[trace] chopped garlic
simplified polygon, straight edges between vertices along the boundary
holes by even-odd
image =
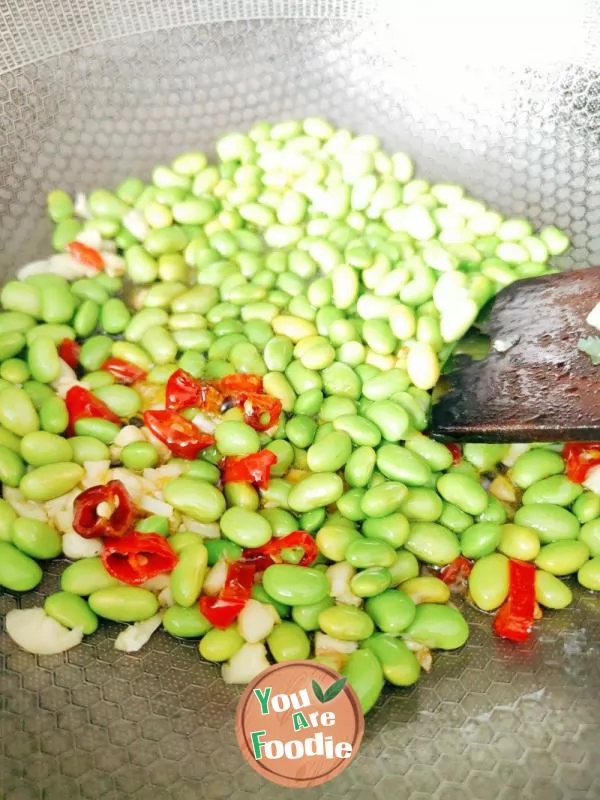
[[[168,573],[161,573],[148,579],[141,584],[141,588],[143,588],[153,592],[159,592],[170,585],[170,577]]]
[[[20,516],[45,522],[48,520],[48,516],[42,504],[32,501],[26,500],[22,493],[18,489],[9,487],[5,485],[3,487],[3,497],[16,512]]]
[[[113,440],[113,444],[118,447],[122,448],[129,444],[137,442],[145,442],[145,437],[139,428],[133,425],[125,425],[119,432]]]
[[[343,641],[318,631],[315,635],[315,655],[320,656],[324,655],[326,656],[334,653],[338,654],[340,653],[348,655],[358,649],[358,642]]]
[[[122,225],[136,238],[140,241],[143,241],[148,235],[150,229],[142,212],[138,209],[135,208],[125,214],[122,220]]]
[[[111,277],[120,277],[125,274],[126,268],[126,264],[125,259],[119,256],[114,253],[108,252],[104,248],[101,254],[105,264],[104,268],[104,272]]]
[[[249,599],[238,617],[238,628],[240,633],[247,643],[256,643],[265,640],[270,634],[276,624],[280,622],[280,618],[277,612],[273,606],[265,604],[253,599]]]
[[[270,667],[269,661],[267,660],[265,644],[254,643],[256,644],[246,643],[240,649],[228,662],[223,664],[221,672],[224,682],[230,684],[245,684],[249,682],[263,671]]]
[[[599,330],[600,330],[600,301],[594,307],[588,315],[586,319],[587,324]]]
[[[163,501],[145,494],[139,502],[139,506],[142,510],[152,514],[166,517],[168,519],[173,512],[173,507]]]
[[[167,586],[159,592],[158,597],[159,604],[162,608],[166,608],[174,606],[175,602],[171,591],[170,586]]]
[[[515,503],[517,499],[516,491],[512,483],[503,475],[498,474],[491,482],[488,489],[489,493],[502,502]]]
[[[139,477],[125,468],[116,468],[110,471],[110,479],[121,481],[135,504],[139,504],[145,493],[145,489],[143,483]]]
[[[63,359],[59,359],[59,376],[50,384],[52,387],[61,398],[64,398],[69,390],[74,386],[83,386],[83,384],[78,380],[75,372]]]
[[[83,465],[86,473],[81,481],[84,490],[93,486],[106,484],[110,479],[110,461],[106,460],[99,460],[97,461],[92,461],[84,462]]]
[[[583,486],[588,489],[596,493],[596,494],[600,494],[600,466],[595,466],[590,469],[587,473]]]
[[[42,607],[23,609],[14,609],[5,616],[5,627],[6,631],[16,644],[28,652],[41,655],[51,655],[61,653],[81,643],[83,636],[81,627],[70,630],[45,613]]]
[[[74,209],[74,215],[80,218],[86,219],[90,219],[92,216],[88,205],[87,196],[82,192],[77,192],[75,196]]]
[[[519,456],[528,451],[531,446],[530,444],[512,443],[502,460],[503,464],[508,467],[512,467]]]
[[[202,589],[202,592],[207,595],[214,596],[218,595],[225,584],[228,568],[227,562],[223,559],[219,559],[209,571],[207,572]]]
[[[200,413],[193,417],[192,421],[194,425],[199,428],[202,432],[212,434],[215,430],[217,426],[217,420],[209,415],[204,413]]]
[[[218,523],[202,523],[189,517],[182,515],[181,519],[180,530],[195,533],[205,538],[211,539],[220,537],[220,529]]]
[[[101,554],[103,547],[102,540],[98,538],[85,538],[73,531],[64,534],[62,538],[62,545],[63,555],[70,560],[77,560],[97,556]]]
[[[330,595],[335,598],[337,602],[348,605],[357,606],[362,605],[362,599],[351,592],[350,587],[350,581],[356,571],[348,562],[342,561],[334,564],[326,570],[326,575],[329,581],[330,587]]]
[[[114,648],[118,650],[130,653],[139,651],[149,640],[160,625],[162,620],[162,614],[159,612],[148,619],[127,626],[116,638]]]

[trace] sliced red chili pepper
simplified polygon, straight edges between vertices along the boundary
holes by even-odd
[[[261,432],[267,430],[277,424],[282,410],[282,404],[280,400],[274,397],[268,395],[254,394],[249,394],[244,400],[241,406],[243,410],[245,422],[254,429]],[[265,421],[263,418],[264,414],[269,416]]]
[[[463,556],[458,556],[454,561],[442,568],[439,574],[442,581],[448,585],[455,583],[459,579],[468,577],[472,570],[473,564],[470,560]]]
[[[102,256],[97,250],[78,241],[73,241],[66,245],[67,251],[80,263],[86,266],[92,267],[99,271],[104,268],[105,262]]]
[[[502,605],[496,614],[493,627],[496,634],[502,637],[515,641],[525,641],[529,636],[533,628],[536,601],[535,600],[535,578],[536,568],[534,564],[517,560],[509,559],[510,588],[508,600]]]
[[[72,386],[68,391],[65,397],[65,402],[69,416],[69,425],[67,431],[67,435],[73,435],[75,422],[79,419],[84,418],[102,418],[120,425],[122,420],[109,409],[107,405],[82,386]]]
[[[146,411],[143,416],[145,424],[156,437],[167,446],[175,456],[191,460],[195,459],[200,451],[214,444],[215,440],[213,436],[202,432],[192,423],[174,411],[167,409]]]
[[[202,596],[199,603],[200,611],[214,627],[224,629],[233,623],[250,597],[254,580],[255,568],[253,564],[233,562],[228,565],[226,580],[223,588],[218,597],[208,596]]]
[[[93,486],[87,489],[77,496],[73,506],[74,512],[73,527],[76,532],[85,538],[104,537],[121,537],[129,530],[135,521],[136,513],[131,498],[122,482],[117,480],[113,480],[104,485]],[[102,503],[109,504],[108,515],[98,513],[98,508]]]
[[[108,573],[119,580],[132,585],[138,585],[155,576],[162,573],[170,573],[177,564],[177,555],[168,543],[166,539],[158,534],[148,534],[132,532],[120,538],[105,538],[101,559]]]
[[[58,350],[59,357],[73,369],[74,369],[78,366],[81,347],[78,343],[71,339],[64,339],[60,344]]]
[[[224,395],[235,393],[263,393],[263,384],[262,379],[259,375],[245,374],[232,374],[223,377],[216,382],[216,388]]]
[[[461,460],[462,455],[460,445],[456,443],[445,443],[445,445],[452,455],[453,464],[458,464]]]
[[[284,559],[282,554],[284,550],[293,550],[300,549],[304,552],[297,564],[298,566],[307,567],[312,565],[318,556],[318,547],[312,536],[307,531],[295,531],[280,538],[274,538],[261,547],[243,550],[242,563],[252,564],[259,571],[263,571],[275,563],[282,563]]]
[[[101,369],[108,372],[113,375],[119,384],[129,385],[146,378],[147,373],[142,369],[134,364],[118,358],[110,357],[102,365]]]
[[[573,442],[564,444],[562,455],[566,463],[566,475],[572,482],[582,483],[586,480],[587,474],[591,468],[600,464],[600,442]]]
[[[277,463],[277,456],[271,451],[266,449],[255,453],[242,457],[230,456],[226,457],[221,461],[222,479],[224,484],[232,482],[248,482],[253,483],[259,488],[266,489],[269,483],[271,467]]]
[[[209,382],[201,382],[183,370],[178,368],[169,378],[166,385],[166,408],[173,410],[180,410],[195,406],[203,410],[219,413],[224,399],[216,387]]]

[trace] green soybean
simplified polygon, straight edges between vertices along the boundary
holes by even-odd
[[[275,564],[267,568],[263,575],[263,586],[268,595],[274,599],[289,606],[306,605],[317,603],[327,596],[329,591],[329,586],[327,578],[322,572],[314,568],[280,564]]]
[[[577,575],[578,582],[585,588],[594,591],[600,591],[600,557],[595,557],[583,564],[579,569]]]
[[[136,415],[141,407],[141,399],[138,393],[131,387],[116,384],[97,389],[94,393],[96,397],[106,404],[113,413],[122,418],[129,418]]]
[[[18,487],[26,471],[26,466],[19,454],[4,445],[0,445],[0,481],[4,484],[11,487]]]
[[[389,567],[394,563],[396,556],[394,548],[384,541],[359,537],[351,542],[347,547],[345,557],[348,562],[354,567],[364,569],[370,567]]]
[[[294,622],[284,621],[274,627],[266,641],[273,659],[278,663],[287,661],[304,660],[308,658],[310,653],[310,642],[304,630]]]
[[[169,586],[175,603],[186,608],[192,606],[199,598],[206,572],[208,556],[207,548],[199,541],[198,544],[188,545],[179,552],[179,559],[170,576]]]
[[[0,541],[0,586],[11,591],[25,592],[30,591],[40,583],[43,573],[37,562],[12,544],[6,541]]]
[[[49,525],[36,519],[21,517],[14,521],[11,532],[11,542],[23,552],[36,559],[51,559],[60,555],[62,551],[62,542],[61,537],[56,530]]]
[[[88,601],[93,612],[99,616],[117,622],[135,622],[147,619],[154,615],[158,609],[158,600],[152,592],[138,587],[130,586],[115,586],[113,587],[100,589],[90,594]]]
[[[359,533],[351,527],[331,524],[327,524],[320,529],[316,536],[316,541],[319,551],[328,559],[335,562],[339,562],[344,560],[349,546],[352,542],[360,538]]]
[[[565,608],[571,604],[573,598],[571,589],[562,581],[554,575],[541,569],[537,569],[535,575],[535,591],[536,601],[541,605],[547,608],[556,609],[560,609]]]
[[[572,511],[582,525],[591,521],[600,516],[600,496],[594,492],[590,491],[584,491],[575,501],[572,507]]]
[[[403,641],[385,633],[377,633],[363,642],[361,646],[373,652],[381,664],[384,676],[393,686],[411,686],[419,680],[421,668],[415,655]]]
[[[74,425],[74,431],[77,436],[93,437],[107,444],[111,444],[119,433],[120,427],[111,421],[100,418],[88,417],[90,418],[82,418],[76,421]]]
[[[359,572],[353,576],[350,582],[350,588],[352,593],[359,597],[372,597],[381,593],[390,587],[392,583],[392,576],[389,570],[383,567],[370,567]]]
[[[567,539],[577,539],[580,527],[579,522],[573,514],[564,508],[548,503],[539,503],[520,507],[515,514],[514,523],[535,529],[542,544],[546,544]]]
[[[376,655],[369,649],[361,649],[350,654],[342,672],[357,695],[364,714],[368,713],[375,704],[381,693],[384,683],[384,675],[382,667]]]
[[[39,429],[39,417],[32,401],[25,390],[15,387],[8,387],[0,390],[0,423],[10,432],[22,437]]]
[[[540,569],[544,570],[556,576],[568,575],[578,571],[584,564],[588,560],[590,553],[588,546],[584,542],[569,540],[562,540],[553,542],[542,547],[538,556],[535,561],[536,566]]]
[[[215,431],[216,444],[219,452],[226,456],[241,455],[247,455],[256,452],[260,449],[260,442],[259,437],[256,431],[248,425],[242,422],[234,421],[220,422]]]
[[[155,533],[165,537],[169,535],[169,520],[165,517],[157,515],[152,515],[137,522],[134,530],[147,533]]]
[[[315,473],[332,473],[339,469],[345,465],[352,451],[352,440],[346,433],[339,431],[335,431],[322,438],[319,442],[312,445],[307,452],[307,461],[310,470]]]
[[[472,525],[463,532],[460,541],[461,552],[465,557],[473,559],[479,559],[492,553],[496,550],[500,542],[502,530],[500,524],[483,522]]]
[[[579,496],[583,490],[581,485],[571,481],[563,475],[556,475],[551,477],[543,479],[535,484],[530,485],[523,494],[522,499],[523,505],[547,503],[563,507],[571,505]]]
[[[342,496],[344,487],[342,479],[336,474],[324,472],[308,477],[293,486],[288,497],[288,502],[291,509],[299,514],[334,503]]]
[[[244,640],[238,631],[236,626],[231,626],[223,630],[214,628],[210,630],[204,635],[199,644],[199,651],[202,658],[212,662],[221,662],[229,660],[244,644]]]
[[[199,638],[205,635],[212,627],[210,623],[196,605],[188,608],[175,605],[167,608],[163,616],[162,623],[165,630],[173,636],[181,638]]]
[[[409,536],[405,544],[406,549],[411,552],[421,560],[427,563],[442,566],[450,563],[460,555],[460,544],[455,534],[443,526],[436,523],[426,523],[416,522],[411,524]]]
[[[81,596],[87,596],[100,590],[121,585],[119,581],[107,572],[100,557],[84,558],[71,564],[62,573],[60,581],[61,589],[66,592]]]
[[[482,557],[476,561],[469,577],[469,591],[473,600],[478,607],[485,611],[490,611],[499,607],[507,598],[509,591],[509,562],[507,556],[497,553]]]
[[[423,486],[431,480],[431,470],[427,462],[418,455],[398,445],[392,444],[386,444],[379,448],[377,455],[377,467],[386,477],[400,482],[409,486]]]
[[[169,482],[164,489],[164,497],[165,501],[181,512],[200,522],[206,523],[215,522],[223,515],[226,505],[223,494],[216,488],[206,481],[193,478],[182,477]]]
[[[69,629],[80,628],[85,635],[89,635],[95,632],[98,626],[98,618],[83,598],[76,594],[60,591],[48,596],[44,602],[44,609],[48,615]]]
[[[267,543],[272,538],[272,532],[269,523],[259,514],[254,511],[239,507],[232,507],[225,511],[221,518],[220,523],[222,533],[229,539],[240,546],[248,548],[259,547]]]
[[[82,465],[89,461],[95,461],[110,460],[110,451],[106,444],[95,438],[88,436],[74,436],[68,440],[72,448],[73,454],[73,461],[78,464]]]
[[[448,605],[430,604],[424,603],[416,606],[416,612],[413,622],[403,633],[404,638],[422,644],[431,649],[452,650],[463,646],[468,638],[469,630],[466,622],[458,610]]]
[[[148,442],[132,442],[124,447],[121,452],[121,461],[126,468],[136,471],[142,471],[147,468],[151,468],[156,466],[158,462],[158,454],[155,447]]]
[[[4,541],[9,542],[11,539],[11,535],[12,527],[17,517],[16,513],[6,500],[0,499],[0,541]]]
[[[344,471],[344,477],[347,483],[352,487],[357,488],[361,488],[367,485],[371,478],[376,464],[376,453],[373,447],[367,446],[363,446],[355,449],[347,461]]]
[[[85,470],[79,465],[74,463],[58,462],[33,469],[24,476],[20,485],[20,490],[27,499],[43,502],[53,499],[70,491],[84,478]]]
[[[291,615],[294,622],[305,631],[315,631],[319,629],[319,615],[326,609],[334,606],[334,599],[326,595],[321,601],[311,604],[294,606],[291,610]]]
[[[388,589],[379,595],[367,599],[365,606],[367,612],[379,629],[385,633],[398,634],[407,629],[414,620],[417,608],[412,600],[398,589]]]
[[[453,473],[447,473],[437,480],[437,490],[442,497],[449,502],[455,505],[466,513],[474,516],[483,512],[487,506],[488,500],[488,495],[481,485],[474,480],[465,475]]]
[[[433,489],[423,488],[411,488],[405,496],[401,505],[400,509],[405,516],[412,522],[435,522],[440,518],[444,510],[444,506],[443,502],[439,496]]]
[[[534,529],[515,524],[506,524],[501,527],[501,538],[498,546],[498,550],[511,559],[517,559],[525,561],[531,561],[535,559],[539,553],[540,547],[540,540],[538,534]]]
[[[401,512],[395,512],[386,516],[378,518],[365,520],[362,526],[362,532],[365,537],[385,542],[390,545],[395,549],[404,545],[409,537],[410,527],[408,520]]]
[[[356,607],[350,606],[336,605],[323,610],[319,616],[319,626],[326,634],[343,641],[360,641],[369,637],[374,631],[374,624],[369,615]]]
[[[41,428],[49,434],[59,434],[64,432],[68,425],[68,412],[64,400],[56,395],[45,400],[41,405],[39,409],[39,417]]]
[[[535,448],[525,452],[518,457],[511,469],[510,476],[512,482],[520,488],[525,489],[543,479],[563,472],[564,464],[561,456],[553,451],[542,448]]]
[[[588,546],[592,558],[600,556],[600,519],[595,519],[584,524],[581,528],[579,535],[579,540]]]

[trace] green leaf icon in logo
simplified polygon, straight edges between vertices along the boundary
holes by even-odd
[[[326,703],[332,700],[340,694],[347,680],[344,676],[333,683],[324,691],[317,682],[316,680],[312,680],[312,689],[318,701],[322,703]]]

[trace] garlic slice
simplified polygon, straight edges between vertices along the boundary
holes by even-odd
[[[36,607],[27,609],[16,609],[11,611],[6,615],[5,622],[6,631],[16,644],[28,652],[40,655],[51,655],[64,652],[79,644],[82,640],[83,634],[81,627],[70,630],[45,613],[43,608]]]

